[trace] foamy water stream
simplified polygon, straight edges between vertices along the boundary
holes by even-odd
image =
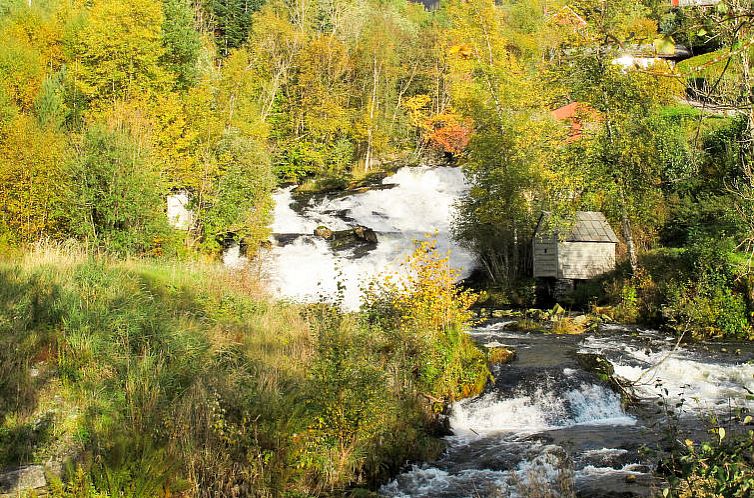
[[[275,195],[273,233],[286,236],[286,243],[275,245],[271,253],[269,286],[277,296],[300,301],[315,301],[324,296],[334,296],[338,290],[338,282],[344,286],[344,306],[349,309],[357,309],[360,303],[360,288],[377,275],[387,272],[396,273],[403,271],[400,265],[414,247],[414,241],[424,239],[427,235],[436,240],[438,249],[443,253],[450,252],[450,264],[466,277],[474,265],[474,257],[451,240],[450,225],[454,215],[454,205],[467,190],[468,186],[460,169],[447,167],[405,167],[384,180],[381,188],[350,195],[322,195],[312,197],[306,205],[294,209],[293,187],[282,190]],[[372,228],[377,234],[379,244],[364,254],[356,254],[357,249],[334,251],[326,240],[313,236],[314,229],[322,224],[332,230],[345,230],[360,225]]]
[[[754,390],[754,368],[751,347],[741,352],[736,345],[700,345],[694,348],[678,347],[674,340],[652,331],[639,332],[613,327],[596,334],[577,337],[514,332],[505,329],[508,321],[472,330],[472,337],[489,348],[504,345],[515,347],[519,356],[513,363],[496,368],[496,382],[481,396],[453,404],[449,417],[453,435],[447,438],[447,452],[436,462],[414,465],[380,490],[385,497],[482,497],[569,496],[572,490],[580,497],[655,497],[664,486],[654,473],[655,460],[641,448],[662,449],[662,432],[668,421],[656,404],[663,396],[680,418],[680,428],[693,438],[704,434],[704,418],[712,413],[724,416],[733,407],[754,408],[749,393]],[[580,353],[600,354],[613,364],[616,374],[636,384],[636,393],[643,399],[638,405],[625,410],[618,395],[592,375],[581,368],[576,360]]]

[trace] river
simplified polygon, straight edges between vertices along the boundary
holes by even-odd
[[[495,367],[495,380],[481,396],[454,404],[448,414],[453,435],[447,437],[447,450],[439,460],[411,466],[379,490],[386,497],[500,497],[533,496],[630,497],[655,496],[665,484],[657,476],[658,450],[666,446],[663,439],[671,422],[694,439],[705,435],[703,419],[712,413],[724,416],[736,407],[753,408],[750,394],[754,391],[754,369],[752,347],[742,344],[702,344],[678,347],[675,339],[654,331],[606,325],[598,332],[582,336],[561,336],[511,331],[509,322],[498,320],[470,331],[482,347],[509,346],[518,352],[513,363]],[[292,187],[280,190],[275,194],[274,244],[266,258],[269,288],[281,298],[302,301],[336,299],[347,309],[358,309],[363,284],[380,273],[402,271],[400,264],[416,241],[430,233],[442,251],[451,250],[450,263],[467,276],[474,266],[474,258],[453,241],[449,232],[456,202],[469,188],[458,168],[403,168],[374,188],[353,192],[305,196],[295,195]],[[619,395],[593,374],[579,367],[579,354],[601,354],[614,366],[615,374],[631,382],[640,401],[626,408]],[[329,242],[312,234],[321,224],[333,230],[345,230],[361,224],[376,231],[378,242],[337,249]]]
[[[697,440],[705,435],[703,419],[714,413],[723,418],[735,407],[754,408],[748,397],[754,389],[754,355],[749,344],[720,344],[677,347],[675,338],[652,331],[606,325],[600,332],[581,336],[569,336],[507,331],[503,321],[471,331],[481,345],[515,347],[517,359],[494,370],[496,380],[482,396],[457,403],[450,410],[450,424],[454,435],[447,438],[448,449],[439,461],[414,466],[381,489],[381,495],[393,497],[571,496],[590,497],[630,497],[657,496],[665,484],[655,474],[659,451],[667,447],[665,438],[671,423],[685,436]],[[633,383],[640,401],[625,409],[618,394],[578,364],[578,354],[600,354],[613,364],[616,374]]]

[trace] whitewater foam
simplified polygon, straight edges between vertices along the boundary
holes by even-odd
[[[637,419],[625,413],[621,406],[620,396],[600,385],[584,383],[579,388],[566,391],[560,395],[548,386],[542,386],[529,393],[521,393],[512,397],[500,398],[498,394],[493,392],[478,398],[460,401],[452,406],[450,421],[454,434],[462,440],[504,432],[536,433],[551,429],[580,425],[634,425]]]
[[[728,410],[731,406],[754,408],[754,403],[746,398],[754,389],[754,364],[715,363],[681,347],[676,348],[666,340],[660,350],[621,344],[620,351],[616,351],[614,341],[601,337],[589,337],[584,342],[584,350],[601,352],[614,366],[615,374],[629,381],[638,395],[648,398],[666,397],[675,404],[682,399],[687,401],[682,409],[689,409],[699,412]]]
[[[360,305],[361,289],[368,281],[385,272],[402,274],[405,270],[400,265],[414,249],[414,241],[424,239],[427,234],[436,240],[440,254],[450,253],[450,265],[460,270],[462,278],[468,275],[475,264],[474,256],[453,242],[450,233],[450,226],[454,213],[454,205],[469,188],[460,169],[447,167],[405,167],[382,182],[393,187],[334,198],[327,197],[312,201],[299,213],[293,209],[292,188],[283,189],[275,194],[274,220],[271,226],[273,232],[281,234],[301,234],[291,243],[272,248],[270,260],[269,287],[277,296],[302,301],[316,301],[327,295],[333,300],[342,291],[342,305],[348,309],[356,309]],[[356,256],[353,250],[339,252],[333,251],[327,242],[312,235],[314,228],[323,225],[333,230],[344,230],[357,225],[367,226],[378,232],[378,246],[364,255]]]

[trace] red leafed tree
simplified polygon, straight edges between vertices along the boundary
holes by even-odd
[[[427,132],[425,138],[429,145],[442,151],[453,154],[459,154],[465,149],[469,142],[472,131],[472,125],[471,120],[454,113],[441,113],[433,116],[428,119],[426,125]]]

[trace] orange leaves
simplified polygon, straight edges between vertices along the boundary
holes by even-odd
[[[428,119],[427,124],[428,132],[425,138],[428,143],[433,147],[445,152],[456,154],[462,153],[468,144],[472,134],[472,122],[470,118],[463,117],[458,114],[449,112],[434,115]]]
[[[439,151],[454,154],[459,154],[467,147],[472,134],[472,120],[457,113],[450,109],[432,115],[430,108],[432,101],[431,96],[420,94],[408,98],[402,105],[407,112],[412,125],[420,131],[424,143]]]

